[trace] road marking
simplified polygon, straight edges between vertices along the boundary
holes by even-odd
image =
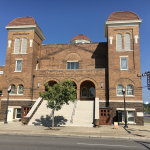
[[[118,147],[116,146],[121,147],[137,147],[135,146],[131,146],[119,145],[114,145],[102,144],[94,144],[82,143],[78,143],[76,144],[85,145],[100,145],[107,146],[111,146]]]

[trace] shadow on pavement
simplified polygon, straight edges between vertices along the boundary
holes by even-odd
[[[139,144],[140,144],[149,150],[150,150],[150,142],[138,141],[134,141],[137,142]]]
[[[37,122],[32,122],[33,125],[34,123],[35,127],[37,125],[41,125],[41,124],[46,127],[52,127],[52,117],[48,115],[46,115],[45,119],[42,115],[40,119],[36,119],[35,121]],[[57,127],[61,125],[65,125],[68,120],[66,119],[62,116],[55,116],[54,119],[54,126]]]
[[[142,134],[143,131],[148,132],[150,132],[149,130],[144,130],[134,129],[130,128],[130,129],[124,127],[125,131],[134,136],[142,137],[146,137],[146,135],[136,134],[132,134],[131,130],[132,131],[134,132],[135,131],[140,131]]]

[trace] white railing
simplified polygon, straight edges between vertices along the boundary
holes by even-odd
[[[33,106],[29,112],[24,118],[30,118],[39,104],[41,102],[42,98],[40,96],[36,102],[35,102]]]
[[[78,98],[77,98],[75,103],[74,104],[73,110],[71,118],[70,123],[73,123],[73,118],[75,114],[75,110],[77,106]]]

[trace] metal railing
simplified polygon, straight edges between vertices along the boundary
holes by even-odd
[[[75,101],[72,114],[71,118],[70,123],[73,123],[73,118],[75,114],[75,109],[77,108],[78,96],[76,100],[77,101]]]

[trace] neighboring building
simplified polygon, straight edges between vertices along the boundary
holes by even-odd
[[[65,79],[69,79],[73,81],[77,89],[77,96],[79,101],[94,101],[94,118],[99,120],[100,125],[106,124],[110,124],[115,121],[124,122],[124,98],[122,92],[122,88],[126,89],[125,97],[126,101],[127,115],[127,122],[132,124],[143,125],[143,107],[141,83],[141,78],[136,75],[141,74],[140,63],[139,32],[139,26],[142,21],[135,13],[128,11],[115,12],[110,15],[105,23],[105,37],[107,38],[107,42],[91,43],[90,37],[80,34],[72,38],[69,44],[46,44],[42,45],[42,41],[46,39],[33,17],[23,17],[17,18],[11,21],[6,28],[8,31],[7,49],[5,67],[0,67],[0,93],[2,92],[1,100],[0,119],[4,121],[7,101],[7,90],[10,85],[12,89],[9,98],[9,120],[17,119],[21,118],[21,106],[27,106],[33,105],[39,96],[39,92],[45,90],[43,85],[45,81],[52,85]],[[29,112],[28,106],[25,112]]]

